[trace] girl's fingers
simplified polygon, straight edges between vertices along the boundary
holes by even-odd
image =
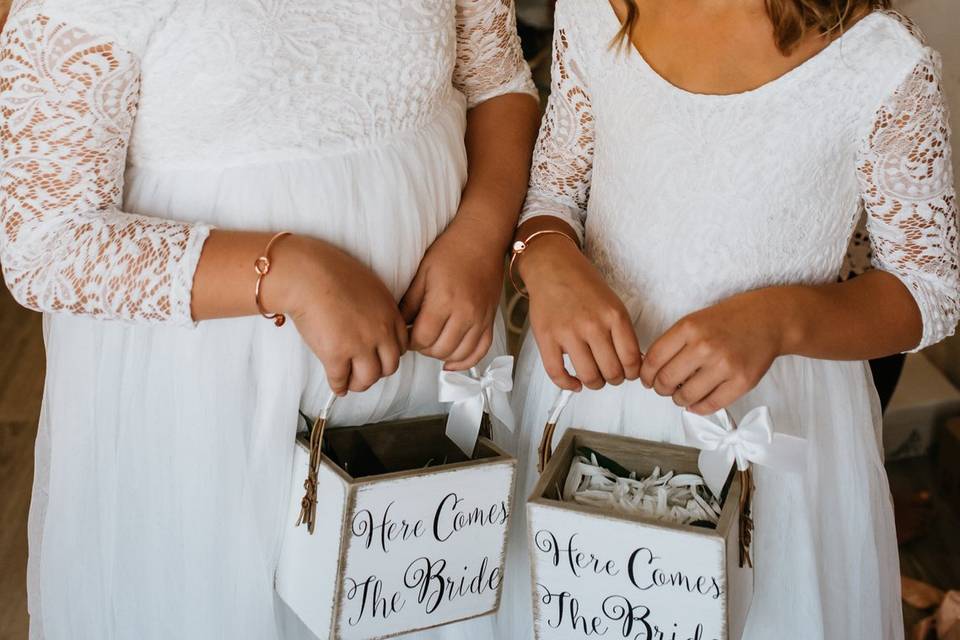
[[[388,341],[377,346],[377,352],[380,362],[382,376],[385,377],[393,375],[399,367],[399,363],[401,355],[400,345],[393,341]]]
[[[479,323],[470,326],[460,341],[444,359],[448,362],[458,362],[467,359],[470,354],[476,350],[477,345],[485,330],[485,325]]]
[[[446,360],[449,356],[457,347],[472,327],[471,323],[462,321],[451,316],[446,322],[441,333],[435,342],[420,349],[421,353],[430,357],[441,360]]]
[[[368,355],[354,358],[351,363],[351,371],[349,387],[349,391],[362,392],[368,389],[382,377],[382,367],[378,353],[374,350]]]
[[[351,360],[345,360],[339,363],[325,363],[325,371],[330,389],[335,395],[342,396],[346,394],[348,390],[351,372]]]
[[[603,387],[605,382],[598,365],[588,344],[583,341],[575,341],[565,349],[568,354],[569,354],[576,372],[576,377],[589,389],[597,390]]]
[[[669,362],[685,345],[685,340],[675,325],[654,342],[646,354],[641,368],[640,379],[647,388],[652,388],[661,368]]]
[[[453,361],[446,363],[444,369],[454,371],[466,370],[474,366],[482,360],[489,350],[493,339],[493,331],[492,327],[488,327],[479,340],[473,352],[466,357],[458,361]]]
[[[602,376],[605,382],[615,385],[621,384],[625,378],[625,374],[615,348],[610,334],[606,334],[596,339],[590,341],[589,346],[591,352]]]
[[[426,291],[426,278],[418,273],[411,284],[400,303],[400,311],[404,319],[408,323],[413,323],[419,314]]]
[[[689,407],[688,410],[699,415],[709,415],[727,407],[740,397],[742,393],[738,385],[731,380],[725,380],[705,398]]]
[[[395,322],[395,334],[400,351],[401,356],[406,353],[409,347],[410,335],[410,329],[405,321],[402,317],[398,316]]]
[[[581,382],[567,371],[564,363],[563,352],[559,344],[552,341],[541,343],[538,340],[538,347],[540,352],[543,365],[548,375],[556,386],[562,389],[572,391],[580,391],[582,387]]]
[[[643,361],[643,356],[634,329],[629,322],[615,323],[611,331],[611,335],[614,347],[623,369],[624,375],[627,380],[635,380],[639,378]]]
[[[673,396],[681,385],[685,385],[687,381],[703,364],[702,359],[690,348],[683,348],[667,362],[661,366],[653,382],[653,387],[659,395],[668,397]]]
[[[682,407],[691,407],[703,401],[721,385],[726,378],[722,371],[715,367],[703,367],[686,380],[683,384],[673,395],[674,403]]]
[[[449,322],[450,318],[448,314],[437,314],[433,312],[428,308],[420,311],[413,322],[413,328],[410,335],[410,348],[416,350],[426,353],[437,341],[445,329],[445,325]]]

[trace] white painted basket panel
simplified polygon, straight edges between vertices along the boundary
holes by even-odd
[[[310,536],[306,526],[294,527],[300,513],[302,493],[295,485],[292,489],[286,524],[289,528],[284,540],[276,576],[276,590],[280,596],[318,638],[328,638],[333,621],[336,581],[339,565],[341,532],[347,505],[347,484],[328,465],[321,465],[318,474],[318,486],[322,488],[318,495],[317,518],[314,534]],[[310,452],[298,445],[295,449],[293,470],[294,478],[306,478]]]
[[[528,506],[530,548],[533,560],[532,585],[534,592],[536,634],[539,640],[583,640],[589,638],[644,638],[726,640],[728,636],[727,609],[726,546],[722,538],[616,518],[590,514],[531,502]]]
[[[362,640],[431,627],[490,613],[498,607],[514,473],[512,460],[360,485],[347,525],[348,536],[336,636],[344,640]]]

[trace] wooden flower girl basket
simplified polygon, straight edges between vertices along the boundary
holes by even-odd
[[[511,362],[498,357],[483,376],[444,373],[441,380],[441,400],[453,400],[450,415],[327,429],[333,398],[307,433],[298,438],[294,459],[289,518],[275,580],[277,593],[317,637],[339,640],[373,640],[444,625],[497,611],[500,599],[507,532],[512,506],[515,460],[489,439],[489,410],[502,419],[505,400],[494,395],[509,388]],[[460,429],[459,435],[450,430],[448,422],[457,422]]]
[[[746,415],[739,430],[725,412],[715,421],[685,413],[684,420],[687,442],[698,448],[568,428],[554,453],[552,443],[556,424],[570,394],[564,393],[551,412],[539,451],[540,477],[527,502],[529,549],[531,559],[535,630],[538,640],[580,640],[597,637],[678,640],[736,640],[741,637],[753,593],[750,504],[753,482],[749,462],[732,443],[737,438],[754,439],[769,450],[771,439],[780,449],[792,447],[792,466],[802,465],[800,439],[773,434],[765,406]],[[680,524],[669,516],[672,510],[683,509],[683,500],[702,501],[708,483],[716,501],[707,507],[712,521]],[[573,490],[597,483],[615,487],[610,493]],[[679,505],[667,502],[670,493],[685,495]],[[594,480],[576,472],[581,469],[603,476]],[[596,494],[609,499],[612,504],[599,504]],[[647,499],[647,510],[631,508]],[[605,461],[616,472],[601,468]]]

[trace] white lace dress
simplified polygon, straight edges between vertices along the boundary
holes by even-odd
[[[563,218],[582,234],[586,253],[627,304],[644,348],[681,316],[741,291],[785,283],[825,283],[835,281],[862,205],[867,211],[875,267],[898,275],[915,297],[923,316],[923,347],[952,333],[960,315],[957,209],[951,171],[947,113],[939,85],[940,59],[895,14],[875,13],[857,23],[821,53],[784,76],[752,91],[727,96],[692,94],[670,84],[633,52],[619,55],[608,47],[620,25],[607,0],[561,0],[558,7],[552,94],[537,149],[525,218],[546,214]],[[779,357],[757,388],[730,409],[736,418],[756,405],[769,405],[778,431],[807,437],[811,451],[807,474],[791,476],[757,468],[755,556],[756,588],[745,640],[901,639],[902,635],[898,558],[888,486],[882,462],[876,394],[864,363]],[[569,425],[663,441],[681,441],[680,408],[636,382],[577,394],[563,417],[557,436]],[[526,340],[514,397],[523,428],[518,496],[526,496],[535,480],[536,447],[556,389],[545,375],[533,339]],[[523,523],[516,521],[500,638],[530,638],[530,591]],[[870,313],[884,313],[882,300]]]
[[[274,599],[272,580],[282,531],[287,525],[288,494],[298,407],[314,411],[327,394],[322,369],[290,324],[279,329],[258,317],[191,323],[190,294],[193,273],[210,227],[292,231],[326,238],[372,266],[399,299],[429,245],[455,214],[467,171],[464,146],[465,108],[505,93],[534,91],[516,36],[511,0],[15,0],[0,51],[2,175],[0,179],[0,259],[9,288],[21,303],[46,313],[47,381],[37,446],[35,491],[30,516],[29,598],[33,638],[81,640],[140,639],[301,638],[307,635]],[[398,374],[338,406],[333,420],[352,424],[435,410],[438,363],[408,354]],[[489,635],[490,619],[454,628],[452,635]]]

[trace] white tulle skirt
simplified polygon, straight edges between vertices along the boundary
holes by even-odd
[[[279,329],[258,317],[203,322],[192,328],[136,325],[51,314],[44,319],[48,369],[36,457],[36,475],[29,530],[30,554],[28,583],[32,637],[53,640],[121,640],[306,639],[312,637],[273,594],[274,570],[287,517],[291,467],[298,409],[313,413],[329,394],[320,362],[307,350],[291,322]],[[373,267],[399,299],[414,276],[424,251],[455,215],[466,173],[464,104],[456,99],[429,125],[376,146],[323,156],[246,159],[231,166],[134,167],[126,174],[126,210],[162,217],[207,221],[225,228],[294,231],[326,238]],[[361,395],[350,395],[335,408],[334,423],[357,424],[436,412],[438,362],[407,353],[398,372]],[[464,633],[491,622],[463,624]],[[503,349],[501,330],[491,355]]]
[[[781,474],[756,466],[755,525],[755,594],[743,640],[892,640],[904,637],[899,596],[899,568],[891,502],[881,454],[879,403],[865,363],[823,361],[797,357],[780,357],[757,388],[730,409],[737,420],[753,406],[770,406],[776,430],[809,439],[808,470],[803,476]],[[672,401],[644,388],[639,381],[575,395],[558,425],[556,440],[569,425],[663,442],[682,442],[680,410]],[[528,338],[521,356],[514,396],[515,411],[522,424],[517,498],[525,499],[535,483],[537,448],[549,408],[559,392],[544,372],[534,340]],[[522,640],[532,638],[531,588],[524,513],[517,509],[513,523],[504,597],[495,637]],[[640,328],[640,336],[652,334]]]

